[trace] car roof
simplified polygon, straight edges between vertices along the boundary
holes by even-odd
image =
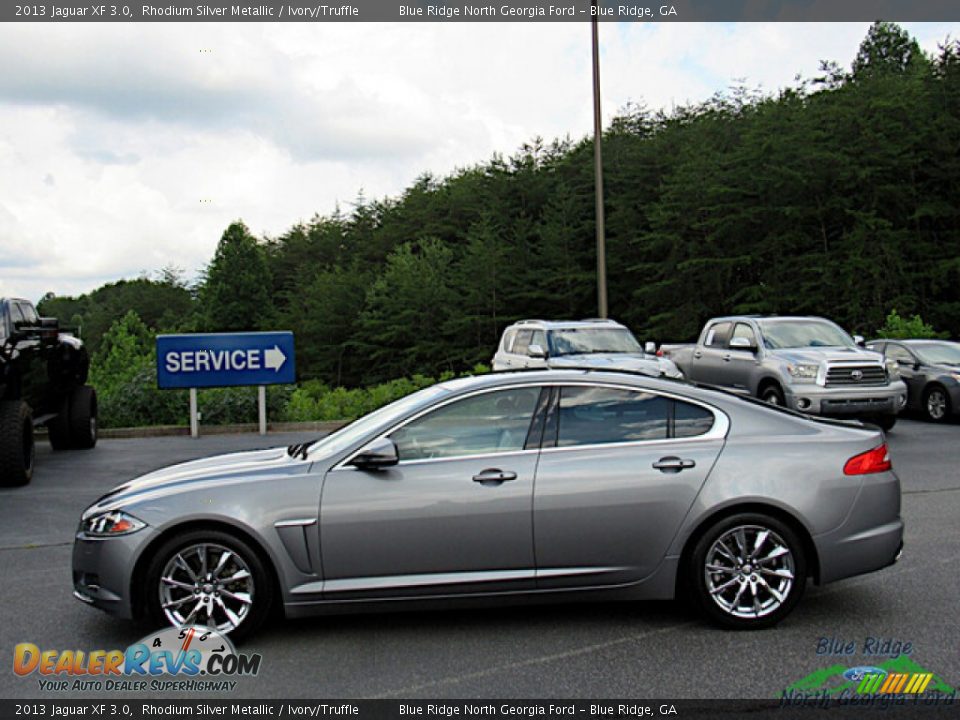
[[[526,319],[517,321],[509,327],[514,328],[527,327],[534,329],[568,329],[608,327],[621,328],[626,327],[615,320],[598,318],[590,318],[579,320],[560,320]]]
[[[960,343],[946,339],[932,339],[934,338],[920,339],[881,338],[869,341],[868,344],[883,342],[888,343],[901,343],[901,344],[918,346],[940,344],[950,344],[955,345]]]

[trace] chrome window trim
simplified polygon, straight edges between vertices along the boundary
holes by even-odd
[[[582,380],[541,380],[484,388],[451,398],[447,398],[443,402],[424,409],[400,422],[362,445],[359,449],[332,467],[329,472],[343,469],[358,470],[349,463],[373,442],[387,437],[408,424],[433,411],[453,402],[492,392],[529,387],[547,388],[558,387],[605,387],[620,390],[649,393],[698,406],[710,412],[714,417],[714,423],[706,433],[690,437],[627,441],[546,448],[529,449],[492,453],[471,454],[436,458],[426,458],[398,461],[397,467],[417,464],[522,455],[533,453],[589,449],[681,443],[700,441],[721,440],[727,437],[730,427],[730,420],[727,414],[718,408],[700,400],[663,390],[641,387],[627,383],[618,383],[610,381],[591,382]]]

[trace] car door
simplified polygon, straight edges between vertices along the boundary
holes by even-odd
[[[884,352],[885,356],[897,362],[900,375],[908,389],[909,402],[915,405],[919,403],[925,390],[926,374],[919,368],[920,364],[917,358],[903,345],[898,343],[887,342]]]
[[[726,364],[723,358],[728,353],[727,345],[732,329],[732,322],[722,321],[713,324],[707,331],[703,344],[695,347],[691,364],[692,372],[690,379],[701,382],[719,385],[729,384],[725,376]]]
[[[415,417],[387,434],[398,447],[399,464],[379,470],[362,470],[346,465],[332,469],[325,479],[320,508],[321,550],[325,598],[409,596],[524,590],[535,586],[535,569],[532,540],[532,492],[540,439],[528,445],[528,435],[539,403],[540,387],[528,384],[509,388],[486,390],[445,403]],[[538,411],[541,425],[545,406]]]
[[[538,589],[633,583],[648,577],[658,566],[723,447],[728,421],[725,415],[706,406],[655,393],[625,387],[571,384],[557,388],[547,419],[534,493],[534,528]]]
[[[723,384],[739,391],[749,393],[751,379],[759,363],[757,357],[758,342],[754,329],[746,322],[736,322],[731,335],[731,341],[736,338],[747,340],[752,349],[731,347],[729,341],[727,351],[722,357],[725,367],[722,372],[724,377]]]

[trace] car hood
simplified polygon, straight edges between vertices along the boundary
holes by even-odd
[[[287,475],[304,473],[309,470],[311,463],[289,455],[285,446],[266,449],[230,453],[186,462],[155,470],[118,486],[102,497],[83,513],[84,518],[96,513],[118,508],[131,503],[193,489],[202,484],[246,481],[266,477],[274,477],[279,474]]]
[[[641,373],[656,377],[662,373],[671,374],[675,367],[672,361],[652,356],[624,353],[586,353],[565,355],[550,358],[548,364],[552,368],[580,368],[584,367],[613,370],[623,370]]]
[[[797,348],[779,349],[768,351],[771,356],[779,358],[789,362],[798,362],[821,363],[825,361],[830,362],[859,362],[874,364],[883,364],[883,358],[878,352],[858,348],[836,347],[811,347],[809,348]]]

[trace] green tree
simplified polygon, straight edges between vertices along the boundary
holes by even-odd
[[[924,322],[918,314],[909,318],[901,317],[894,308],[887,316],[885,324],[877,331],[878,337],[896,339],[935,339],[947,337],[949,334],[937,332],[931,325]]]
[[[251,234],[242,222],[238,221],[231,224],[224,232],[219,242],[213,259],[207,269],[205,281],[200,292],[206,330],[214,331],[240,331],[261,329],[269,326],[273,319],[273,307],[271,299],[271,280],[264,249]]]

